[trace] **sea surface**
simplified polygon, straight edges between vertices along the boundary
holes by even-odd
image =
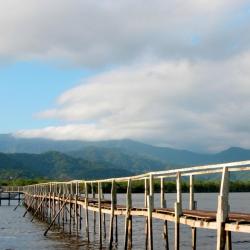
[[[30,222],[32,215],[28,213],[24,219],[23,215],[25,211],[24,207],[18,207],[16,211],[12,211],[15,207],[16,203],[12,201],[10,206],[6,206],[3,201],[0,210],[0,250],[11,250],[18,249],[22,250],[37,249],[85,249],[89,250],[100,249],[98,234],[98,222],[96,229],[97,234],[94,234],[93,221],[93,214],[91,211],[89,216],[90,224],[90,243],[87,243],[84,226],[77,236],[74,232],[70,235],[67,231],[69,226],[65,224],[65,232],[56,228],[49,231],[48,236],[44,237],[43,234],[48,225],[35,219],[33,222]],[[197,229],[197,249],[206,250],[215,249],[216,239],[216,232],[212,230]],[[144,225],[145,219],[142,217],[133,218],[133,249],[145,249],[145,240]],[[250,193],[230,193],[230,207],[231,211],[235,211],[250,212]],[[201,193],[195,195],[195,200],[197,200],[199,209],[216,210],[217,204],[217,194],[213,193]],[[232,237],[233,249],[240,250],[246,250],[250,249],[250,234],[232,233]],[[164,249],[164,241],[162,236],[163,228],[163,222],[159,220],[153,220],[153,231],[154,249]],[[181,249],[191,249],[191,231],[189,227],[181,225]],[[123,249],[124,235],[124,218],[118,218],[118,245],[113,249]],[[133,194],[133,206],[142,206],[145,197],[141,194]],[[174,228],[172,223],[169,223],[169,233],[170,249],[173,249],[173,232]],[[167,206],[172,208],[176,197],[175,194],[167,194]],[[108,239],[108,235],[109,215],[106,216],[107,239],[103,241],[103,245],[101,249],[107,249]],[[188,194],[183,194],[183,208],[188,208]],[[119,193],[118,198],[118,204],[125,204],[125,195]],[[155,194],[155,203],[157,207],[159,204],[159,195]],[[109,198],[107,194],[105,198]],[[84,225],[84,217],[83,222]]]

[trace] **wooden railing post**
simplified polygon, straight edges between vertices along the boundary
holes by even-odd
[[[195,210],[196,208],[196,204],[194,200],[194,182],[193,184],[194,180],[193,175],[190,175],[189,188],[190,192],[189,193],[189,209],[191,210]],[[196,250],[197,229],[194,227],[192,227],[192,250]]]
[[[148,178],[145,178],[144,181],[144,205],[146,209],[148,207],[148,203],[147,199],[149,198],[147,198],[149,194],[149,190],[148,185],[149,187],[148,182],[149,184]],[[145,217],[145,245],[147,249],[148,243],[148,217]]]
[[[167,206],[165,195],[164,184],[164,180],[163,176],[160,180],[160,184],[161,196],[161,208],[166,208]],[[168,231],[168,223],[166,219],[164,222],[164,227],[163,236],[165,240],[165,249],[168,250],[169,248]]]
[[[109,249],[112,249],[113,243],[113,236],[114,220],[114,211],[116,207],[117,200],[116,195],[116,185],[115,180],[112,180],[111,193],[111,209],[110,220],[109,237]]]
[[[102,217],[101,202],[101,182],[98,182],[98,204],[99,220],[99,242],[101,248],[102,246]]]
[[[229,174],[228,169],[229,168],[225,167],[223,169],[221,183],[220,191],[220,195],[218,197],[218,203],[217,214],[216,219],[217,217],[217,250],[224,250],[225,248],[226,242],[226,238],[225,223],[228,217],[229,209]]]
[[[93,221],[94,233],[96,233],[96,213],[97,212],[93,211]],[[93,184],[91,181],[91,188],[92,198],[95,199],[96,197],[95,189]]]
[[[180,242],[180,229],[179,218],[182,213],[182,199],[181,182],[181,176],[180,172],[177,172],[176,181],[177,199],[176,198],[175,209],[175,250],[179,250]]]
[[[89,243],[89,223],[88,208],[88,187],[87,182],[84,183],[85,187],[84,185],[85,193],[85,226],[87,238],[87,239]]]
[[[132,247],[132,217],[130,213],[131,212],[132,204],[132,190],[131,179],[129,179],[127,185],[127,189],[126,206],[126,210],[125,227],[125,245],[124,249],[131,249]]]
[[[78,183],[79,182],[75,183],[75,218],[76,228],[76,232],[78,235],[79,227],[78,212]]]
[[[154,179],[152,174],[150,172],[149,179],[149,196],[148,194],[147,199],[148,217],[148,248],[149,250],[153,250],[153,231],[152,218],[152,214],[154,207]]]

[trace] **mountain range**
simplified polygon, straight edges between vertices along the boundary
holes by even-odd
[[[167,147],[158,147],[131,140],[117,140],[90,142],[91,141],[57,141],[45,139],[30,139],[18,138],[8,134],[2,134],[0,137],[0,175],[5,177],[9,175],[32,178],[36,176],[41,176],[49,178],[69,179],[74,178],[101,178],[108,177],[123,176],[150,171],[178,168],[186,166],[245,160],[250,160],[250,150],[237,147],[232,147],[219,153],[211,154],[203,154],[185,150],[175,149]]]

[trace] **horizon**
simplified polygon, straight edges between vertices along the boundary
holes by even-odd
[[[124,2],[108,1],[104,3],[74,0],[69,3],[64,0],[55,0],[52,4],[47,0],[34,3],[30,0],[25,0],[25,4],[16,1],[1,3],[0,28],[1,35],[0,52],[0,108],[1,120],[0,133],[9,133],[22,138],[44,138],[56,140],[83,140],[87,141],[116,140],[128,138],[148,144],[198,152],[218,152],[231,147],[250,148],[249,108],[250,104],[250,71],[250,4],[243,1],[188,1],[174,2],[169,0],[146,3],[130,1]]]

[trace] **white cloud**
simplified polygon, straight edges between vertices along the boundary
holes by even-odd
[[[27,60],[31,59],[50,60],[80,65],[86,67],[104,67],[109,65],[129,63],[147,58],[164,59],[175,58],[179,59],[206,58],[210,59],[227,57],[249,48],[250,40],[249,12],[247,12],[246,1],[240,0],[209,0],[192,0],[188,1],[182,0],[158,0],[154,1],[130,0],[125,1],[117,0],[100,1],[96,0],[35,0],[14,0],[8,1],[0,0],[0,60]]]
[[[39,118],[65,120],[71,124],[65,126],[23,131],[18,131],[18,136],[31,137],[43,137],[57,139],[73,139],[94,140],[128,138],[138,139],[142,141],[181,148],[190,148],[196,150],[216,150],[231,146],[237,146],[250,147],[250,125],[249,111],[250,107],[250,71],[250,53],[246,52],[223,61],[198,61],[180,60],[164,61],[152,64],[135,65],[118,69],[90,78],[82,84],[64,93],[58,98],[57,105],[50,110],[43,111],[39,114]]]
[[[88,79],[78,86],[64,93],[59,97],[56,106],[41,112],[37,116],[44,119],[57,119],[67,123],[63,126],[19,131],[16,135],[27,137],[43,137],[57,139],[76,139],[91,140],[131,138],[153,143],[197,150],[214,150],[233,145],[238,146],[250,147],[249,138],[250,80],[250,19],[249,4],[242,0],[189,0],[157,0],[153,1],[131,0],[108,0],[104,1],[94,0],[9,0],[0,0],[0,63],[13,60],[47,60],[88,68],[114,68],[112,70]]]

